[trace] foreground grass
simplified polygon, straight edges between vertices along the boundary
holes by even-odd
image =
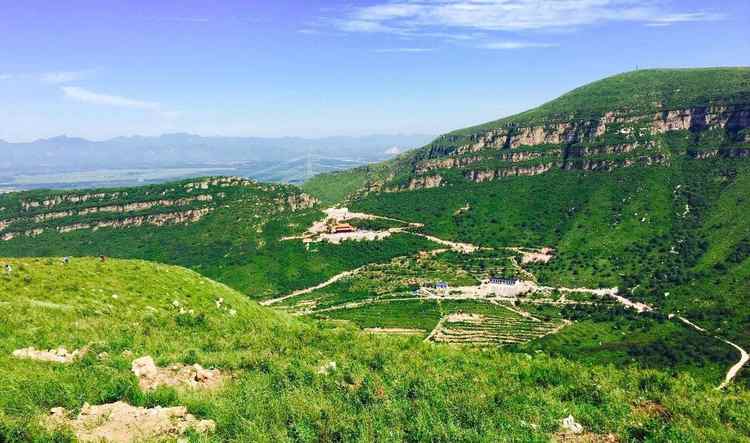
[[[615,432],[626,441],[746,441],[750,435],[750,393],[737,387],[723,393],[686,375],[671,376],[663,372],[581,364],[539,353],[513,354],[498,350],[479,350],[423,344],[418,338],[372,337],[340,323],[301,321],[259,306],[237,292],[184,269],[145,262],[78,258],[64,266],[59,259],[0,260],[15,267],[11,274],[0,277],[0,374],[0,441],[66,441],[71,436],[50,434],[37,424],[50,407],[79,408],[85,401],[94,404],[123,400],[135,405],[186,405],[192,414],[217,421],[217,433],[208,439],[214,441],[547,441],[558,428],[560,418],[571,414],[593,433]],[[150,354],[161,364],[180,362],[220,367],[233,373],[233,380],[215,393],[193,393],[162,389],[148,395],[141,392],[129,370],[130,361],[120,355],[126,349],[138,356]],[[9,353],[21,347],[49,348],[61,345],[73,349],[89,345],[93,351],[76,364],[60,365],[12,359]],[[670,415],[650,416],[638,406],[648,400],[665,406]],[[318,374],[318,367],[330,361],[337,361],[337,369],[328,375]],[[215,300],[222,297],[227,309],[216,308]],[[99,352],[108,352],[110,359],[97,360]],[[188,311],[181,314],[174,301]]]

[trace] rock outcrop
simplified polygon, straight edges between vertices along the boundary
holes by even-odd
[[[132,371],[138,379],[140,388],[145,391],[150,391],[162,386],[195,389],[214,389],[220,386],[224,381],[226,377],[217,369],[206,369],[197,364],[191,365],[174,364],[164,368],[157,367],[152,357],[147,356],[132,361]]]
[[[448,169],[460,169],[465,179],[474,182],[483,182],[507,177],[539,175],[555,169],[563,170],[608,171],[618,168],[639,165],[668,165],[672,155],[684,155],[662,145],[660,135],[675,131],[688,131],[695,140],[705,131],[712,130],[727,141],[740,144],[750,142],[750,104],[734,104],[673,109],[647,114],[635,114],[630,111],[610,111],[598,118],[551,122],[545,124],[524,126],[510,124],[465,136],[453,134],[442,136],[427,150],[417,155],[411,166],[412,177],[406,184],[396,188],[385,186],[385,191],[402,191],[442,186],[447,183],[437,172]],[[744,158],[750,156],[750,148],[740,147],[694,150],[686,153],[692,159],[722,158]]]
[[[186,408],[182,406],[164,408],[160,407],[150,408],[135,407],[121,401],[115,403],[93,406],[85,403],[77,417],[73,419],[68,417],[70,412],[62,408],[52,408],[50,416],[46,418],[45,423],[51,429],[66,428],[73,433],[78,441],[85,442],[102,442],[125,443],[145,441],[172,441],[182,436],[190,429],[201,434],[214,432],[217,424],[212,420],[201,420],[188,413]]]
[[[555,163],[545,163],[532,166],[523,166],[504,169],[490,170],[475,170],[467,171],[464,175],[466,179],[475,182],[481,182],[493,180],[499,178],[515,176],[532,176],[542,174],[550,170],[554,167]]]

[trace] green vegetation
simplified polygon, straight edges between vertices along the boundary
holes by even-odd
[[[438,237],[493,247],[518,246],[555,248],[556,258],[548,264],[531,265],[530,270],[545,284],[554,286],[635,288],[634,296],[668,310],[688,313],[704,326],[750,345],[750,313],[747,303],[750,292],[750,263],[743,251],[750,234],[750,225],[740,222],[749,211],[750,165],[745,159],[675,160],[669,168],[635,167],[600,173],[559,171],[533,177],[506,178],[500,182],[454,185],[448,191],[442,188],[387,194],[371,194],[350,204],[356,210],[392,216],[426,224],[424,230]],[[458,211],[468,205],[468,211]]]
[[[301,187],[304,191],[317,198],[325,205],[333,205],[342,202],[354,192],[359,190],[365,186],[368,178],[369,168],[365,166],[338,172],[317,175],[306,181]]]
[[[187,183],[202,182],[204,178],[137,188],[68,192],[34,191],[0,196],[0,220],[23,220],[14,223],[0,233],[14,231],[21,222],[25,229],[42,228],[44,232],[35,236],[19,236],[9,241],[0,241],[0,254],[6,256],[106,256],[122,258],[135,258],[185,266],[224,283],[254,298],[269,298],[319,283],[340,272],[374,262],[386,262],[392,258],[436,247],[432,242],[409,235],[394,235],[381,242],[344,242],[341,246],[322,243],[307,248],[301,242],[282,239],[302,232],[323,215],[316,208],[303,208],[292,212],[288,200],[300,195],[300,191],[291,186],[250,184],[231,186],[214,186],[189,192],[184,189]],[[146,224],[117,228],[83,229],[62,233],[56,232],[56,227],[100,221],[104,218],[118,220],[194,209],[196,204],[211,210],[198,221],[157,226]],[[185,206],[159,206],[130,213],[104,212],[81,215],[81,211],[106,205],[124,205],[169,199],[174,201],[197,195],[212,195],[214,200],[192,202]],[[45,201],[61,196],[67,198],[101,194],[107,195],[81,203],[65,201],[50,209],[39,207],[24,212],[22,201]],[[52,213],[74,211],[72,215],[34,223],[34,216]]]
[[[527,344],[514,347],[513,351],[526,352],[541,349],[553,356],[562,356],[579,361],[595,363],[607,362],[620,367],[632,365],[649,368],[659,368],[676,376],[684,372],[691,373],[694,377],[709,380],[721,380],[726,369],[737,360],[737,353],[721,341],[697,332],[677,322],[668,320],[665,316],[639,314],[619,306],[596,305],[566,307],[560,311],[550,308],[539,310],[539,315],[543,317],[545,311],[553,317],[560,315],[575,322],[557,333]],[[536,306],[524,305],[531,312],[537,312]],[[744,376],[745,385],[750,380]]]
[[[0,442],[45,434],[34,418],[51,407],[124,400],[137,405],[187,405],[193,414],[218,421],[216,440],[349,441],[548,441],[562,417],[572,414],[595,434],[617,433],[623,441],[744,441],[750,437],[748,370],[743,371],[727,393],[713,390],[738,354],[714,334],[750,348],[750,150],[746,114],[750,98],[750,68],[718,69],[638,71],[604,79],[523,114],[445,135],[426,147],[380,164],[314,178],[303,188],[327,205],[344,203],[353,210],[424,224],[380,241],[303,243],[298,237],[324,214],[298,188],[249,183],[188,186],[190,182],[126,189],[65,193],[46,191],[0,196],[0,256],[99,256],[140,259],[183,266],[217,280],[247,296],[182,269],[140,261],[75,259],[66,267],[57,259],[12,260],[15,270],[0,279],[0,376],[9,381],[9,395],[0,394]],[[138,355],[153,354],[161,364],[177,361],[222,367],[237,376],[221,393],[140,392],[121,353],[126,347]],[[91,355],[72,365],[61,367],[10,359],[11,350],[24,346],[53,347],[90,347],[113,357],[99,362]],[[522,278],[550,288],[506,299],[470,288],[491,276]],[[421,341],[447,314],[464,313],[443,326],[448,339],[485,334],[483,344],[517,342],[502,348],[442,346]],[[278,303],[281,309],[312,315],[300,318],[260,308],[250,299],[268,299],[313,286],[354,268],[358,273]],[[637,313],[589,292],[568,293],[565,288],[620,288],[620,294],[657,308],[652,313]],[[416,234],[422,233],[486,248],[470,254],[426,252],[445,247]],[[423,337],[381,337],[362,333],[349,322],[363,328],[422,329]],[[425,300],[416,293],[439,282],[449,284],[446,294],[475,299]],[[703,109],[715,105],[736,105],[721,125],[701,120]],[[554,249],[552,261],[523,263],[518,247]],[[403,225],[392,220],[352,220],[359,229],[381,230]],[[672,116],[668,129],[656,113],[694,107],[691,116]],[[703,335],[668,316],[681,314],[708,330]],[[212,303],[221,296],[238,312],[232,317]],[[337,361],[337,370],[326,376],[317,370],[329,361]],[[179,314],[171,305],[176,298],[193,312]],[[599,119],[612,111],[621,119],[601,126]],[[669,413],[648,416],[644,403]],[[557,333],[537,338],[568,321],[573,322]],[[539,131],[523,132],[524,125],[540,125]]]
[[[84,402],[100,404],[121,400],[138,406],[186,406],[194,416],[217,421],[216,434],[206,437],[210,441],[545,441],[559,428],[559,420],[570,413],[593,434],[615,433],[625,440],[683,441],[742,441],[750,432],[750,397],[746,391],[733,388],[726,394],[685,374],[674,377],[657,370],[626,369],[573,362],[539,353],[515,354],[496,349],[477,350],[423,344],[419,338],[393,338],[369,335],[337,323],[303,321],[260,307],[237,292],[184,269],[147,262],[75,258],[66,266],[57,258],[1,260],[13,265],[13,272],[0,278],[0,376],[4,380],[0,401],[0,441],[68,441],[69,435],[52,435],[38,423],[51,407],[80,408]],[[130,358],[121,355],[127,349],[137,356],[152,355],[160,366],[175,362],[196,363],[232,372],[232,379],[217,392],[195,392],[161,388],[151,393],[142,392],[130,370]],[[91,347],[83,360],[67,365],[11,358],[12,350],[29,346],[44,348],[63,345],[70,349]],[[331,360],[338,364],[327,376],[317,370]],[[176,299],[194,321],[186,321],[174,305]],[[656,404],[668,413],[652,414],[646,406]],[[236,315],[215,305],[219,297]],[[108,352],[109,358],[97,359],[100,352]]]

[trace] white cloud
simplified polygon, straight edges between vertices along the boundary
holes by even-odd
[[[492,42],[480,45],[479,47],[484,49],[505,50],[511,50],[531,48],[547,48],[558,47],[558,44],[550,43],[537,43],[533,42],[513,41],[502,41],[500,42]]]
[[[717,13],[679,13],[675,14],[670,14],[654,18],[646,25],[651,26],[667,26],[678,23],[706,21],[714,21],[721,20],[723,16]]]
[[[401,153],[401,149],[399,147],[395,146],[390,148],[385,151],[385,154],[390,155],[397,155]]]
[[[657,24],[714,20],[721,19],[723,15],[713,12],[691,11],[674,11],[667,9],[665,0],[401,0],[387,1],[381,0],[380,4],[354,8],[343,18],[336,22],[341,30],[353,32],[387,32],[399,34],[416,34],[437,29],[489,31],[521,31],[551,29],[564,29],[605,22],[624,21]]]
[[[418,53],[431,52],[435,50],[432,48],[418,48],[405,47],[401,48],[389,48],[375,49],[374,52],[381,53]]]
[[[66,97],[80,102],[98,105],[104,105],[120,107],[159,111],[161,110],[161,104],[154,102],[142,101],[114,95],[102,94],[90,91],[83,88],[71,86],[65,86],[61,88]]]
[[[56,72],[50,72],[42,74],[40,78],[42,82],[53,84],[59,84],[68,83],[80,80],[84,78],[88,73],[88,71],[60,71]]]
[[[0,74],[0,81],[9,80],[15,77],[11,74]]]

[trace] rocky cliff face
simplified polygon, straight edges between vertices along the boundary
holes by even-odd
[[[695,139],[706,131],[715,131],[727,143],[745,144],[750,142],[750,103],[727,106],[709,106],[667,110],[653,114],[635,115],[627,111],[611,111],[596,119],[567,121],[522,127],[509,125],[462,137],[450,134],[442,137],[424,154],[417,156],[412,168],[413,178],[399,190],[410,190],[445,185],[444,180],[436,181],[441,169],[461,169],[465,180],[480,182],[515,176],[533,176],[553,170],[609,170],[636,165],[664,165],[669,163],[670,150],[662,148],[660,136],[675,131],[686,131]],[[688,154],[690,158],[701,159],[717,157],[744,158],[749,150],[739,146],[732,149],[708,149]]]
[[[665,111],[650,115],[633,116],[623,112],[610,112],[595,120],[566,122],[537,126],[499,129],[472,136],[472,142],[459,147],[453,152],[448,154],[457,155],[489,149],[532,147],[542,145],[555,145],[593,142],[607,132],[608,127],[617,126],[620,133],[627,136],[631,133],[632,127],[619,127],[639,123],[645,123],[652,136],[676,130],[686,130],[697,132],[711,128],[718,128],[726,130],[733,136],[743,129],[750,128],[750,104],[744,105],[702,107]]]
[[[285,185],[264,184],[238,177],[217,177],[181,183],[164,187],[154,186],[118,192],[75,192],[61,193],[42,198],[21,198],[13,209],[3,208],[3,212],[13,216],[0,218],[0,240],[6,241],[21,237],[34,237],[51,231],[63,234],[80,230],[117,229],[144,226],[162,226],[195,223],[215,210],[238,205],[255,208],[257,213],[264,216],[286,211],[298,211],[310,208],[319,203],[316,199]]]

